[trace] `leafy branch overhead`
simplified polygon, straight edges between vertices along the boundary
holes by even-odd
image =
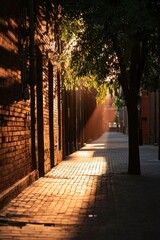
[[[87,85],[96,86],[98,91],[103,88],[98,86],[105,86],[112,91],[117,89],[121,84],[127,98],[129,89],[132,87],[132,77],[137,79],[136,87],[137,95],[142,81],[142,73],[145,74],[144,69],[146,58],[153,58],[150,46],[153,46],[153,38],[155,42],[155,36],[159,34],[159,26],[157,23],[159,16],[157,10],[159,4],[153,1],[146,0],[136,1],[127,0],[119,1],[92,1],[73,1],[62,1],[63,13],[64,17],[62,21],[62,39],[65,43],[64,51],[61,60],[65,61],[65,85],[84,82],[80,78],[84,78],[89,81]],[[149,80],[147,75],[143,77],[145,86],[150,86],[146,84]],[[156,69],[153,71],[158,71],[157,66],[153,63],[152,68]],[[131,77],[133,71],[135,75]],[[156,51],[156,59],[158,55]],[[94,83],[95,80],[97,84]]]

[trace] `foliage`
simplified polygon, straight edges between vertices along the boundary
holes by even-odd
[[[97,92],[97,101],[103,100],[107,92],[113,93],[113,91],[117,89],[117,83],[113,86],[113,80],[116,74],[115,69],[113,67],[114,63],[111,62],[116,62],[116,57],[113,51],[105,45],[102,41],[101,36],[102,30],[100,26],[95,26],[94,32],[90,33],[89,27],[85,25],[81,17],[77,19],[62,19],[62,39],[64,42],[64,48],[63,52],[60,57],[60,61],[64,63],[64,83],[67,88],[73,88],[74,84],[83,85],[88,88],[95,88]],[[106,61],[110,62],[111,66],[107,68]],[[105,52],[108,51],[109,58],[108,56],[107,58]],[[106,73],[108,74],[106,78]],[[87,36],[90,35],[90,37]]]
[[[122,96],[118,97],[115,97],[113,105],[116,107],[117,111],[123,110],[122,109],[124,105],[124,100]]]
[[[159,55],[159,39],[160,33],[159,22],[159,18],[160,1],[152,0],[98,0],[89,0],[85,1],[81,0],[68,0],[62,1],[63,9],[63,13],[68,21],[78,21],[83,18],[83,30],[75,32],[76,40],[75,44],[72,48],[69,57],[68,65],[66,70],[70,68],[74,78],[75,82],[85,77],[92,76],[96,79],[99,98],[110,89],[111,92],[119,93],[117,89],[121,86],[128,112],[129,149],[129,155],[128,174],[140,174],[140,165],[138,139],[138,102],[140,89],[145,86],[149,89],[151,86],[153,72],[156,77],[159,73],[158,63]]]
[[[151,37],[153,38],[151,44],[150,43],[149,54],[148,52],[149,57],[146,60],[146,64],[144,69],[143,82],[143,88],[147,89],[149,91],[154,91],[158,89],[160,89],[160,43],[160,33],[159,35],[158,30],[157,28],[153,36]]]
[[[152,61],[152,69],[148,71],[152,72],[154,68],[157,69],[157,67],[153,60],[154,60],[148,50],[149,45],[154,45],[153,40],[158,27],[157,22],[158,14],[156,10],[158,6],[155,1],[143,0],[139,1],[139,0],[134,1],[128,0],[114,1],[106,0],[94,1],[95,0],[84,1],[80,0],[75,2],[71,0],[62,2],[62,6],[64,3],[64,13],[65,17],[62,23],[62,37],[64,41],[68,43],[65,47],[63,54],[67,59],[65,79],[66,84],[81,82],[81,78],[89,79],[88,88],[90,84],[96,86],[99,98],[103,97],[105,91],[116,92],[120,85],[122,85],[124,91],[130,89],[131,85],[131,75],[137,63],[138,69],[137,74],[137,96],[142,80],[142,74],[147,56],[147,70],[151,66],[150,61]],[[152,74],[149,76],[147,71],[145,71],[143,77],[143,84],[148,87]],[[96,79],[97,84],[92,83],[92,79]],[[137,59],[136,63],[133,62],[135,57]],[[71,42],[74,38],[74,43],[72,46]]]

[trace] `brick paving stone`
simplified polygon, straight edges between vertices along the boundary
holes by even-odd
[[[160,220],[160,193],[159,189],[160,183],[160,162],[157,158],[158,154],[158,147],[145,145],[140,147],[142,176],[131,176],[127,174],[128,154],[128,137],[120,133],[105,133],[100,138],[69,156],[67,160],[63,161],[42,178],[39,179],[26,189],[1,210],[0,215],[0,239],[11,239],[22,240],[26,239],[71,240],[105,240],[160,240],[160,230],[159,226]]]

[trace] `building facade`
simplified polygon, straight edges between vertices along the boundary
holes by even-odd
[[[1,1],[0,20],[1,29],[0,36],[0,171],[1,175],[0,180],[0,190],[2,203],[7,201],[11,195],[17,194],[25,187],[40,176],[42,176],[62,160],[62,111],[61,92],[60,90],[62,83],[60,72],[57,62],[57,57],[60,50],[60,42],[58,38],[58,28],[56,25],[58,21],[58,6],[54,5],[47,6],[52,14],[47,18],[54,18],[54,26],[50,24],[48,19],[44,20],[44,16],[47,17],[48,10],[46,5],[43,9],[40,1],[17,1]]]
[[[159,144],[160,132],[159,125],[160,127],[160,94],[158,90],[157,90],[153,92],[142,91],[139,104],[138,103],[139,117],[139,139],[140,145],[145,144],[152,144],[157,145]],[[123,109],[123,123],[124,133],[128,134],[128,127],[127,114],[127,110],[125,106]]]
[[[93,132],[89,132],[85,125],[96,106],[96,101],[91,92],[86,89],[74,89],[71,91],[65,91],[63,84],[63,77],[61,73],[61,65],[58,61],[58,57],[61,52],[62,45],[60,39],[59,20],[61,16],[61,10],[56,1],[52,1],[30,0],[23,1],[19,0],[11,1],[7,1],[1,0],[0,7],[0,205],[1,207],[39,177],[45,175],[53,167],[60,163],[68,155],[74,151],[80,149]]]

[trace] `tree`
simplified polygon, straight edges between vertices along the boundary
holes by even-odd
[[[159,37],[157,19],[158,13],[154,12],[157,7],[157,2],[149,0],[138,0],[134,1],[130,0],[103,0],[97,1],[93,0],[83,1],[82,0],[76,1],[69,0],[71,1],[62,1],[63,14],[68,26],[71,22],[70,29],[70,38],[72,35],[72,41],[74,38],[74,43],[70,49],[70,53],[67,67],[70,72],[70,77],[73,76],[72,80],[75,81],[78,79],[94,79],[97,83],[97,88],[104,89],[106,90],[106,86],[112,91],[117,91],[117,87],[122,87],[123,92],[128,112],[129,136],[129,150],[128,173],[131,174],[141,174],[140,163],[138,137],[138,108],[137,108],[140,89],[141,89],[146,59],[150,57],[149,50],[156,35]],[[62,28],[64,30],[67,26],[64,24]],[[77,23],[79,23],[78,27],[75,27]],[[74,29],[71,25],[74,24]]]

